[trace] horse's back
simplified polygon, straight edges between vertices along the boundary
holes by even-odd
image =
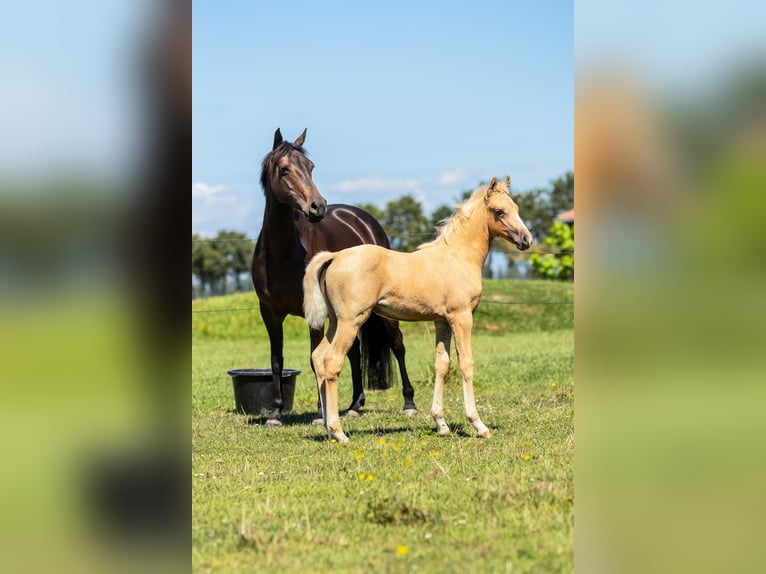
[[[339,204],[333,204],[328,206],[326,215],[321,221],[313,223],[303,220],[297,221],[299,235],[309,258],[321,251],[330,251],[334,252],[358,245],[369,244],[377,245],[388,248],[389,242],[384,230],[378,221],[366,211],[349,205]]]

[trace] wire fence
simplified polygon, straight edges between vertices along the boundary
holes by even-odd
[[[480,304],[499,305],[523,305],[527,306],[534,305],[574,305],[574,301],[509,301],[487,300],[481,299]],[[566,251],[551,249],[543,249],[539,248],[533,250],[505,253],[508,257],[529,256],[534,254],[547,255],[573,255],[574,251]],[[191,243],[216,243],[239,242],[257,242],[257,238],[202,238],[200,239],[193,239]],[[239,307],[229,308],[192,310],[192,314],[205,313],[240,312],[259,310],[259,307]],[[413,233],[411,234],[399,234],[395,237],[433,237],[433,233]]]
[[[502,251],[510,257],[527,257],[536,254],[544,255],[548,254],[553,255],[574,255],[574,251],[566,251],[551,249],[547,249],[542,246],[537,246],[536,248],[525,251],[511,252]],[[192,243],[218,243],[241,242],[257,242],[257,238],[226,238],[222,239],[212,238],[204,238],[200,239],[192,239]],[[410,234],[398,234],[395,236],[389,236],[389,239],[415,237],[432,238],[435,236],[431,233],[412,233]]]
[[[486,300],[481,300],[480,304],[514,305],[574,305],[574,301],[508,301]],[[259,307],[251,306],[253,307],[238,307],[228,308],[210,309],[192,310],[192,314],[203,313],[236,312],[250,311],[259,310]]]

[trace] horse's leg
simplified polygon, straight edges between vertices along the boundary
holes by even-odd
[[[353,393],[351,405],[345,414],[350,417],[358,417],[365,402],[365,398],[363,390],[361,367],[361,357],[360,342],[356,336],[348,352],[348,358],[350,363],[353,386]]]
[[[324,337],[323,330],[319,330],[309,329],[311,350],[311,364],[312,370],[317,378],[319,375],[316,368],[316,364],[323,364],[323,362],[317,363],[314,359],[314,352],[320,344]],[[314,426],[319,426],[324,425],[324,421],[322,407],[322,400],[319,391],[319,384],[317,390],[318,395],[317,406],[317,413],[311,423]]]
[[[458,363],[462,378],[463,394],[466,417],[471,423],[480,437],[485,438],[490,438],[490,431],[479,417],[476,407],[473,386],[473,374],[474,364],[471,345],[471,334],[473,318],[471,312],[462,314],[450,321],[454,335],[458,358]]]
[[[342,443],[349,442],[341,427],[338,405],[338,378],[346,356],[356,337],[359,326],[367,319],[365,318],[357,324],[348,322],[339,322],[333,332],[330,344],[324,353],[324,378],[322,386],[324,405],[325,423],[329,438]]]
[[[387,331],[391,347],[398,364],[402,383],[402,390],[404,401],[404,405],[403,410],[406,415],[413,416],[417,414],[417,408],[414,401],[414,389],[408,376],[405,363],[405,357],[406,351],[398,321],[384,318],[383,321]]]
[[[281,417],[282,411],[284,404],[282,396],[281,381],[283,366],[283,321],[285,317],[272,312],[270,309],[261,304],[260,308],[270,341],[273,399],[271,412],[266,422],[266,426],[276,427],[282,426]]]
[[[443,392],[444,382],[449,370],[450,358],[450,341],[452,333],[449,324],[442,322],[435,322],[436,344],[435,367],[435,382],[433,398],[431,409],[431,414],[436,424],[438,435],[448,435],[451,431],[444,420],[443,399]]]

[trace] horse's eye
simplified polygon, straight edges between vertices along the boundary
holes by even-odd
[[[495,216],[497,217],[501,217],[505,215],[505,212],[501,209],[495,209]]]
[[[289,166],[281,166],[279,171],[280,177],[282,177],[286,175],[289,171]]]

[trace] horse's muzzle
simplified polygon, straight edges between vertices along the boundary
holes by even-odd
[[[323,219],[326,213],[327,204],[325,199],[313,201],[309,207],[309,211],[306,215],[308,220],[312,222],[317,222]]]

